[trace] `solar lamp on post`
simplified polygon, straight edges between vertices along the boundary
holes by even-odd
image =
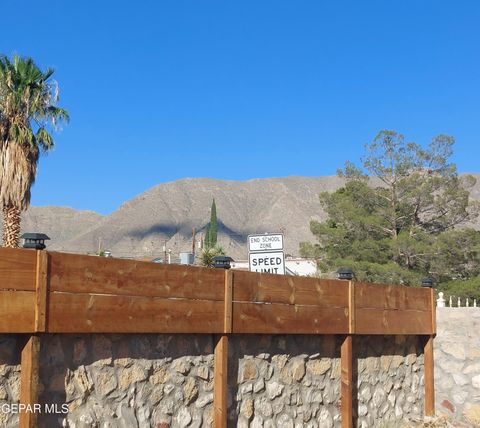
[[[25,233],[19,237],[24,240],[23,248],[41,250],[46,249],[45,240],[50,240],[50,239],[46,234],[40,233]]]
[[[423,278],[421,282],[421,286],[427,288],[432,288],[433,286],[433,279],[431,278]]]
[[[338,279],[343,280],[347,280],[349,281],[353,279],[354,273],[352,269],[351,268],[347,268],[343,267],[337,270],[337,275]]]
[[[213,259],[213,266],[216,268],[230,269],[231,267],[231,262],[234,261],[231,257],[227,256],[215,256]]]

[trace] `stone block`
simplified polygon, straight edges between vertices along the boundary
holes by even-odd
[[[458,342],[444,342],[441,346],[442,351],[447,354],[450,355],[459,360],[464,361],[466,357],[465,347],[462,343]]]
[[[137,382],[145,380],[147,378],[148,374],[143,368],[137,365],[132,366],[119,371],[119,387],[124,390],[128,389],[131,385]]]
[[[244,416],[247,420],[251,419],[254,413],[254,403],[252,399],[251,398],[247,398],[242,401],[240,408],[240,414]]]
[[[332,366],[332,362],[331,359],[322,358],[321,360],[317,360],[309,361],[307,363],[307,371],[316,376],[325,374],[328,370],[330,370]]]
[[[166,367],[161,367],[157,369],[156,369],[153,373],[149,378],[149,382],[153,385],[163,384],[169,380],[170,379],[170,375]]]
[[[472,377],[472,384],[474,388],[480,389],[480,375],[479,375]]]
[[[305,366],[305,362],[303,358],[297,358],[293,360],[292,365],[292,372],[293,380],[296,382],[300,382],[303,378],[305,375],[306,371]]]
[[[275,381],[271,381],[273,382],[268,382],[266,385],[266,389],[267,395],[270,400],[272,400],[277,397],[279,397],[282,393],[285,387],[285,386]]]
[[[192,419],[192,417],[189,411],[186,407],[182,407],[179,411],[175,419],[177,426],[181,428],[186,427],[191,423]]]
[[[243,360],[240,365],[239,372],[239,382],[242,383],[246,381],[256,379],[258,375],[258,370],[254,360],[252,359],[246,359],[248,360]]]
[[[187,406],[190,404],[197,398],[198,394],[198,388],[195,380],[193,377],[189,377],[185,383],[183,387],[184,404]]]
[[[471,423],[476,425],[480,425],[480,404],[476,403],[466,403],[463,412],[463,416]]]

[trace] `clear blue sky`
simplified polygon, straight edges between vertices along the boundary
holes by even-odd
[[[457,138],[455,160],[461,172],[479,172],[480,100],[480,2],[476,1],[306,1],[257,0],[223,1],[32,1],[3,0],[0,52],[33,57],[41,67],[54,66],[61,93],[61,105],[70,112],[71,121],[56,138],[57,146],[53,152],[41,160],[32,198],[33,205],[62,205],[108,213],[132,197],[157,184],[186,177],[208,177],[239,180],[252,178],[297,175],[332,175],[347,159],[358,162],[364,147],[380,129],[393,129],[420,143],[428,143],[433,136],[444,132]]]

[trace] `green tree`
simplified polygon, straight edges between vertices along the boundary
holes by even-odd
[[[13,56],[13,61],[4,56],[0,56],[0,203],[4,216],[4,225],[3,238],[4,246],[11,247],[18,247],[20,228],[20,213],[28,208],[30,201],[30,191],[35,179],[40,152],[48,152],[55,145],[50,131],[56,129],[59,120],[68,121],[68,113],[63,109],[56,106],[58,99],[58,87],[51,79],[53,72],[52,68],[42,72],[32,59]]]
[[[348,162],[339,175],[345,178],[345,185],[333,193],[321,193],[320,202],[328,217],[325,222],[311,221],[310,228],[318,243],[300,243],[300,251],[303,256],[317,257],[323,270],[333,270],[340,266],[348,266],[355,270],[358,279],[376,282],[418,284],[422,277],[431,276],[438,282],[456,279],[464,279],[478,275],[480,264],[480,233],[469,228],[457,229],[478,216],[478,205],[469,200],[469,190],[476,182],[472,176],[458,176],[455,165],[449,162],[454,142],[453,138],[442,135],[435,137],[426,149],[413,142],[405,142],[403,136],[392,131],[382,131],[366,149],[366,155],[360,168]],[[452,251],[453,244],[458,246]]]
[[[206,249],[214,248],[217,244],[217,217],[215,199],[213,199],[211,207],[210,220],[206,230],[204,243]]]
[[[476,276],[465,280],[458,280],[445,282],[438,284],[438,290],[443,291],[448,302],[449,297],[452,296],[453,304],[455,307],[457,304],[457,298],[459,297],[464,298],[475,299],[480,303],[480,276]],[[464,300],[461,305],[465,305]]]

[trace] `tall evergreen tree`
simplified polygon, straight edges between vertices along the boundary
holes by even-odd
[[[206,230],[205,239],[204,243],[206,249],[214,248],[217,244],[217,217],[215,199],[213,199],[211,207],[210,220]]]
[[[213,199],[211,209],[211,214],[209,230],[209,234],[211,245],[214,248],[217,244],[217,216],[215,199]]]
[[[360,168],[347,162],[345,169],[338,172],[346,181],[344,186],[333,193],[321,193],[320,203],[329,217],[325,222],[312,221],[310,225],[311,230],[318,240],[317,244],[301,243],[301,255],[317,257],[323,270],[333,270],[341,266],[353,267],[358,279],[379,282],[402,284],[418,284],[422,277],[431,276],[438,282],[469,279],[480,274],[480,232],[464,227],[478,215],[478,204],[470,202],[469,191],[476,181],[472,176],[458,176],[455,165],[449,162],[454,141],[451,137],[441,135],[433,139],[428,147],[424,148],[415,143],[405,142],[403,136],[392,131],[382,131],[366,149],[367,153]]]

